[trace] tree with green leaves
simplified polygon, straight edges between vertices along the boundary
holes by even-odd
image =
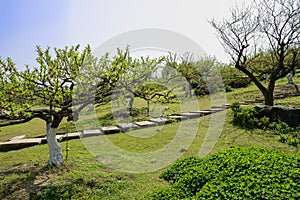
[[[80,94],[84,97],[88,90],[77,91],[76,101],[73,100],[74,87],[82,83],[76,81],[77,76],[83,73],[81,70],[86,70],[92,73],[99,73],[99,66],[96,58],[91,57],[91,50],[88,45],[81,53],[79,45],[69,48],[60,49],[54,48],[55,56],[52,56],[49,47],[43,50],[37,45],[37,61],[40,67],[30,68],[28,66],[26,70],[19,72],[13,61],[9,58],[5,60],[0,60],[0,74],[1,78],[0,89],[0,110],[5,111],[5,115],[1,115],[1,120],[0,127],[27,122],[35,118],[39,118],[45,121],[46,125],[46,135],[49,148],[50,158],[49,165],[60,165],[64,162],[61,148],[56,138],[56,131],[65,116],[69,122],[71,120],[76,120],[80,111],[96,99],[80,98]],[[101,101],[102,96],[99,95],[97,100]]]
[[[219,63],[215,57],[210,56],[206,56],[200,57],[196,60],[191,53],[187,52],[182,55],[174,54],[169,54],[166,58],[166,63],[167,67],[170,67],[178,72],[178,73],[170,76],[171,79],[182,77],[186,78],[186,83],[185,90],[186,96],[192,96],[192,89],[199,90],[197,89],[204,90],[200,93],[207,93],[213,92],[213,87],[209,87],[207,83],[212,82],[212,78],[214,78],[216,74],[219,70],[218,67]]]
[[[164,61],[164,57],[156,58],[145,57],[135,58],[130,55],[130,51],[128,46],[124,51],[119,49],[118,48],[117,54],[112,60],[110,66],[111,66],[106,72],[108,77],[110,77],[114,80],[109,82],[114,94],[112,99],[119,103],[122,100],[127,103],[126,109],[130,111],[132,108],[135,97],[139,97],[147,102],[148,116],[149,114],[149,106],[150,102],[157,102],[161,99],[164,99],[166,101],[171,101],[171,90],[159,86],[163,86],[161,75],[158,75],[159,71],[159,65]]]
[[[286,76],[298,66],[300,65],[300,5],[299,1],[289,0],[255,0],[249,6],[236,7],[232,9],[230,18],[225,19],[221,22],[217,22],[213,20],[209,22],[215,29],[223,45],[225,50],[231,57],[235,68],[236,68],[248,76],[259,89],[262,93],[265,99],[265,104],[270,106],[274,105],[274,94],[275,83],[277,80]],[[268,74],[268,83],[264,86],[261,76]]]

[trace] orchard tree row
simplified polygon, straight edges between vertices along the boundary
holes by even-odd
[[[169,102],[175,102],[176,98],[172,92],[175,82],[183,78],[188,84],[186,91],[191,94],[192,90],[201,90],[198,94],[207,94],[213,91],[205,92],[206,78],[220,72],[223,76],[225,84],[231,84],[241,80],[245,80],[245,74],[233,67],[232,64],[227,65],[221,64],[213,57],[205,57],[195,60],[190,52],[183,55],[171,54],[167,56],[154,59],[148,57],[134,58],[130,56],[128,47],[124,51],[118,50],[116,55],[112,57],[107,53],[100,58],[93,56],[89,46],[85,47],[82,51],[78,45],[61,49],[54,48],[54,55],[52,55],[49,47],[44,50],[37,46],[37,59],[38,67],[27,67],[24,71],[19,71],[12,59],[0,60],[0,74],[1,78],[0,87],[0,127],[29,122],[31,120],[35,118],[39,118],[45,121],[47,141],[49,146],[50,160],[50,165],[59,165],[63,163],[62,149],[56,139],[56,130],[65,117],[69,121],[77,120],[80,112],[89,105],[100,104],[104,104],[113,99],[113,93],[119,94],[118,98],[122,97],[128,100],[128,109],[132,108],[134,97],[139,97],[147,101],[149,115],[149,103],[158,101]],[[252,67],[260,71],[261,66],[252,65]],[[256,78],[261,74],[257,73]]]
[[[148,57],[134,58],[129,55],[129,48],[118,50],[116,55],[112,57],[107,53],[100,58],[93,56],[89,45],[80,51],[79,45],[60,49],[54,48],[54,55],[51,54],[49,47],[44,50],[37,46],[37,67],[28,67],[23,71],[19,71],[12,60],[8,58],[4,60],[0,59],[0,127],[23,123],[27,122],[38,117],[46,122],[46,132],[50,155],[50,165],[59,165],[63,163],[62,151],[56,140],[56,130],[64,118],[71,120],[77,120],[80,112],[89,105],[105,103],[111,99],[113,93],[126,94],[129,99],[128,108],[132,108],[134,97],[138,96],[148,102],[164,100],[169,101],[173,100],[172,88],[160,87],[148,83],[159,82],[161,86],[172,80],[179,80],[181,75],[186,81],[186,95],[191,94],[191,88],[201,89],[205,91],[206,77],[213,77],[218,70],[225,76],[225,83],[234,83],[236,77],[246,76],[257,86],[264,96],[266,105],[274,105],[274,92],[275,82],[293,72],[300,66],[300,2],[292,0],[255,0],[251,5],[238,7],[231,10],[231,17],[221,22],[209,21],[215,29],[226,51],[232,59],[232,63],[225,65],[221,65],[212,57],[207,57],[195,60],[191,52],[183,55],[170,54],[153,60]],[[267,85],[263,84],[262,77],[266,75],[270,76]]]

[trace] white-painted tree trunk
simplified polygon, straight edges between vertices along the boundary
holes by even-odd
[[[132,94],[131,93],[130,98],[128,104],[128,109],[132,109],[133,104],[134,100],[134,95]]]
[[[49,149],[50,158],[49,163],[50,166],[60,165],[63,163],[63,159],[62,150],[56,138],[56,130],[55,128],[51,128],[51,124],[49,122],[46,126],[47,136],[47,142]]]
[[[186,97],[190,96],[191,98],[191,90],[190,85],[188,81],[186,81],[185,91]]]

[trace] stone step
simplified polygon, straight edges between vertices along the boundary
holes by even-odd
[[[149,121],[142,121],[138,122],[135,122],[135,124],[141,127],[153,127],[159,125],[157,123]]]
[[[230,106],[230,104],[226,103],[228,104],[224,104],[223,106],[229,108]]]
[[[72,133],[67,133],[65,136],[64,134],[63,141],[65,140],[78,139],[81,137],[82,133],[83,132],[74,132]]]
[[[120,128],[119,128],[116,126],[109,126],[107,127],[102,127],[99,129],[103,132],[102,133],[106,135],[107,134],[111,134],[120,133],[121,132]]]
[[[98,136],[102,134],[101,130],[97,129],[92,129],[90,130],[84,130],[82,136],[83,137],[85,137]]]
[[[220,108],[214,107],[213,109],[213,107],[209,110],[217,112],[226,110],[228,108],[222,107],[218,107]]]
[[[202,115],[208,115],[214,113],[215,113],[215,111],[209,110],[201,110],[197,111],[190,111],[193,113],[198,113]]]
[[[1,142],[0,145],[0,150],[1,152],[5,151],[16,150],[23,148],[34,146],[40,144],[41,144],[41,142],[42,138],[35,138],[31,139],[23,139],[11,141],[5,142]]]
[[[230,106],[211,106],[211,110],[225,110]]]
[[[59,142],[69,139],[77,139],[83,136],[83,137],[98,136],[102,134],[110,134],[129,131],[130,130],[134,130],[139,129],[144,127],[148,127],[167,124],[172,122],[173,120],[180,121],[198,117],[210,114],[227,109],[230,105],[226,104],[222,106],[212,106],[211,110],[201,110],[188,112],[184,112],[170,116],[167,118],[163,117],[159,118],[153,118],[148,121],[143,121],[132,123],[123,123],[116,125],[118,126],[113,126],[103,127],[99,129],[85,130],[82,132],[78,132],[70,133],[63,135],[57,135],[56,137]],[[6,151],[19,149],[36,145],[48,143],[46,137],[42,138],[24,139],[22,140],[23,136],[17,136],[13,138],[12,137],[11,141],[5,142],[0,142],[0,151]],[[255,102],[261,102],[256,100]]]
[[[158,125],[162,125],[170,123],[170,121],[166,118],[153,118],[151,119],[150,120],[150,121],[156,123]]]
[[[127,132],[132,130],[136,130],[140,128],[139,126],[133,123],[124,123],[120,124],[117,124],[117,127],[120,128],[121,131],[123,132]]]
[[[201,113],[191,112],[183,112],[178,114],[181,116],[184,116],[190,118],[190,119],[195,118],[197,118],[203,115]]]
[[[21,136],[16,136],[10,139],[9,141],[11,141],[23,139],[27,136],[24,135],[19,135]]]
[[[188,120],[188,117],[187,116],[175,115],[171,115],[173,116],[170,116],[167,118],[178,121]]]

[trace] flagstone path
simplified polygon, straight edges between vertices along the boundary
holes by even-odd
[[[64,140],[78,139],[82,137],[89,137],[110,134],[114,134],[122,132],[128,132],[126,131],[141,129],[149,127],[158,126],[179,121],[191,119],[203,116],[203,115],[207,115],[226,110],[230,105],[223,105],[221,106],[212,106],[210,110],[201,110],[188,112],[184,112],[165,117],[159,118],[153,118],[148,121],[141,121],[132,123],[118,124],[116,126],[112,126],[102,127],[98,129],[91,130],[87,130],[71,133],[67,133],[63,135],[57,135],[56,137],[59,142],[66,141]],[[15,137],[9,141],[5,142],[0,142],[0,152],[15,150],[23,148],[47,143],[46,137],[40,138],[33,138],[27,139],[23,137],[25,136]],[[261,100],[257,100],[255,101],[241,102],[242,105],[256,103],[261,102]]]

